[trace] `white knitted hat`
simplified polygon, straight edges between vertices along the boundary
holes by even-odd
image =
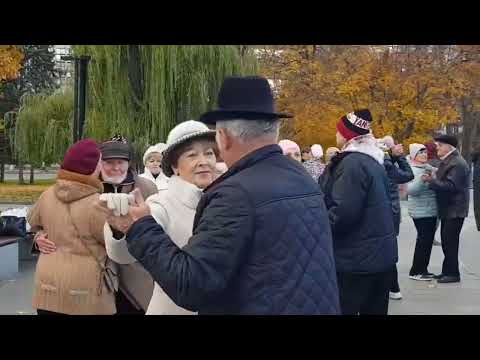
[[[300,148],[298,144],[288,139],[282,139],[284,140],[280,140],[278,144],[282,149],[284,155],[285,155],[290,151],[296,151],[300,152]]]
[[[419,151],[420,151],[423,149],[427,150],[426,149],[425,145],[417,143],[413,143],[409,145],[410,159],[414,161]]]
[[[193,120],[189,120],[179,124],[170,131],[167,140],[167,148],[164,150],[162,164],[162,169],[165,175],[169,177],[173,175],[173,172],[171,168],[171,156],[173,151],[181,145],[191,140],[195,139],[206,138],[215,141],[216,130],[211,130],[203,123]]]
[[[163,152],[167,147],[168,146],[164,143],[158,143],[158,144],[151,146],[147,149],[143,157],[143,162],[145,166],[149,155],[156,152],[162,154]]]
[[[322,146],[318,144],[315,144],[311,146],[311,152],[313,157],[315,158],[319,158],[323,157],[323,150]]]

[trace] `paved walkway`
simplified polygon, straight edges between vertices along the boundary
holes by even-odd
[[[20,271],[19,276],[14,279],[3,281],[0,280],[0,315],[32,315],[36,313],[32,306],[34,273],[36,261],[20,261]]]
[[[398,267],[400,288],[404,298],[400,300],[391,300],[389,313],[393,315],[400,314],[480,314],[480,257],[480,232],[477,231],[472,207],[462,229],[459,254],[462,282],[454,284],[439,284],[435,281],[425,282],[410,280],[408,274],[413,256],[415,244],[416,232],[412,221],[408,216],[404,207],[399,243],[399,262]],[[441,246],[434,246],[431,257],[429,271],[436,274],[440,273],[443,256]],[[440,231],[438,230],[436,239],[440,240]]]
[[[428,282],[413,281],[408,278],[408,273],[413,256],[416,232],[412,221],[408,216],[404,207],[399,242],[399,262],[398,266],[400,287],[404,298],[400,300],[391,300],[389,313],[393,315],[410,314],[480,314],[480,260],[478,256],[480,252],[480,233],[476,228],[472,210],[463,227],[460,245],[460,254],[462,282],[458,284],[437,284],[436,281]],[[9,281],[0,281],[0,314],[33,314],[34,310],[31,306],[33,275],[35,265],[34,261],[21,262],[21,271],[18,277]],[[440,273],[443,256],[441,247],[435,246],[433,250],[429,270],[434,273]]]

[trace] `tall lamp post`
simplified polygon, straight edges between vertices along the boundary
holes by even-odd
[[[91,58],[90,56],[83,55],[78,57],[74,56],[62,56],[61,59],[65,61],[74,61],[75,69],[74,96],[74,112],[73,135],[73,141],[74,143],[80,140],[83,136],[83,132],[85,121],[87,92],[88,72],[88,65]]]

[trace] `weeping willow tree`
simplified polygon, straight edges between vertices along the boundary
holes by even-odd
[[[92,59],[89,69],[89,87],[88,112],[85,127],[86,135],[101,140],[105,139],[114,134],[120,133],[128,138],[134,146],[138,159],[148,145],[166,140],[168,132],[178,123],[190,119],[195,119],[202,113],[214,107],[219,89],[224,78],[231,75],[254,75],[257,70],[256,60],[251,50],[246,46],[226,46],[204,45],[185,46],[169,45],[77,45],[72,47],[75,55],[91,55]]]
[[[13,141],[13,149],[16,159],[21,163],[30,164],[30,183],[33,183],[34,168],[40,168],[43,163],[50,164],[60,162],[71,141],[73,117],[73,94],[70,88],[58,91],[51,95],[24,95],[17,117]],[[20,178],[20,183],[24,180]]]

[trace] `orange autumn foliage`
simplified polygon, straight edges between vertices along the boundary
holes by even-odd
[[[303,146],[319,143],[325,147],[335,145],[336,124],[341,116],[355,109],[370,108],[374,119],[373,128],[374,134],[378,137],[390,134],[398,141],[403,143],[424,142],[431,138],[432,134],[444,124],[458,121],[459,117],[456,106],[458,99],[469,85],[469,78],[458,74],[463,73],[458,61],[453,61],[444,48],[433,51],[420,47],[412,49],[392,46],[342,46],[303,45],[266,48],[261,52],[260,59],[263,74],[275,82],[279,110],[293,113],[295,117],[292,121],[285,123],[282,130],[282,137],[291,139]]]
[[[22,61],[24,57],[23,53],[17,46],[13,45],[0,45],[0,81],[7,81],[16,79],[20,74],[20,70],[22,66]]]

